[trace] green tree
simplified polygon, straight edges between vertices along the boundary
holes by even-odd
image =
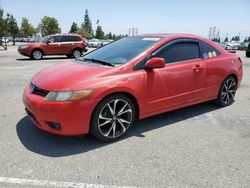
[[[228,37],[226,37],[224,41],[224,42],[228,42]]]
[[[0,8],[0,36],[1,38],[7,34],[6,20],[4,18],[4,10]]]
[[[28,19],[24,17],[25,18],[22,18],[20,30],[22,36],[29,37],[31,37],[37,33],[37,30],[30,24]]]
[[[86,8],[84,17],[84,21],[81,26],[82,28],[83,26],[88,33],[89,36],[90,34],[92,38],[93,34],[92,24],[89,16],[88,9],[87,10]]]
[[[96,33],[95,37],[98,39],[104,39],[105,34],[103,30],[102,31],[102,26],[97,26]]]
[[[77,25],[77,23],[73,22],[70,30],[69,33],[77,33],[79,29]]]
[[[7,14],[7,19],[6,19],[8,34],[12,37],[13,41],[13,45],[15,45],[15,39],[19,32],[19,28],[18,27],[17,22],[13,15]]]
[[[38,26],[39,29],[42,35],[42,36],[46,36],[51,34],[60,33],[61,31],[61,29],[60,29],[58,21],[53,17],[44,16],[41,20],[40,24]]]
[[[105,39],[112,39],[112,33],[110,31],[109,33],[105,35]]]
[[[78,32],[78,34],[82,35],[82,37],[89,39],[92,37],[92,34],[88,32],[84,26],[81,26]]]

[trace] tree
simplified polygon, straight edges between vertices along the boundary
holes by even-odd
[[[92,34],[89,33],[84,26],[81,26],[80,30],[79,28],[78,34],[82,35],[82,37],[89,39],[92,37]]]
[[[228,42],[228,37],[226,37],[224,41],[224,42]]]
[[[73,22],[70,30],[69,33],[77,33],[79,29],[77,25],[77,23]]]
[[[51,34],[60,33],[61,31],[61,29],[60,29],[58,21],[53,17],[44,16],[41,20],[40,24],[38,26],[39,29],[42,35],[42,36],[46,36]]]
[[[235,41],[240,41],[240,37],[239,36],[235,36],[235,40],[234,38]]]
[[[103,30],[102,31],[102,26],[97,26],[96,33],[95,37],[98,39],[104,39],[105,34]]]
[[[5,36],[7,33],[6,21],[3,16],[4,16],[4,13],[3,8],[2,10],[0,6],[0,36],[1,38]]]
[[[37,30],[30,24],[28,19],[24,17],[25,18],[22,18],[20,30],[21,34],[22,35],[26,37],[31,37],[37,33]]]
[[[109,33],[105,35],[105,39],[112,39],[112,33],[110,31]]]
[[[92,25],[88,12],[88,8],[87,10],[86,8],[84,18],[84,22],[82,23],[82,27],[84,27],[87,33],[88,31],[88,35],[94,36],[93,35],[93,32]]]
[[[17,22],[13,15],[7,14],[7,20],[6,18],[7,28],[8,34],[12,37],[13,41],[13,45],[15,45],[15,39],[19,32],[19,28],[18,27]]]

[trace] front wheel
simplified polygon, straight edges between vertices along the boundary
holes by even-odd
[[[93,136],[99,140],[106,141],[114,141],[120,138],[125,135],[132,126],[134,124],[135,114],[135,108],[134,104],[131,99],[124,95],[113,95],[106,98],[98,104],[93,114],[91,122],[91,133]]]
[[[225,107],[230,105],[234,102],[234,98],[236,93],[237,85],[236,79],[232,76],[228,76],[223,82],[219,91],[218,97],[216,101],[216,103],[220,106]]]
[[[34,50],[31,55],[31,58],[35,60],[39,60],[42,59],[43,55],[42,51],[40,50]]]

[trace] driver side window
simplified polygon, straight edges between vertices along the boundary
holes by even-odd
[[[166,47],[161,50],[156,54],[155,53],[154,57],[160,57],[165,59],[166,63],[171,63],[178,62],[187,61],[200,58],[200,55],[199,44],[194,42],[179,42]]]
[[[48,40],[52,43],[56,43],[61,42],[61,37],[59,36],[55,36],[49,39],[51,40]]]

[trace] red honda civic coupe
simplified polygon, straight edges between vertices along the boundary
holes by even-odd
[[[151,34],[127,37],[93,51],[78,59],[72,60],[46,68],[35,75],[24,91],[23,100],[29,119],[40,129],[59,135],[80,135],[90,133],[99,140],[108,141],[113,141],[125,135],[134,123],[135,119],[141,119],[161,113],[207,101],[215,100],[222,107],[230,105],[234,102],[235,93],[241,82],[243,72],[241,59],[234,53],[230,53],[214,43],[202,37],[186,34]]]

